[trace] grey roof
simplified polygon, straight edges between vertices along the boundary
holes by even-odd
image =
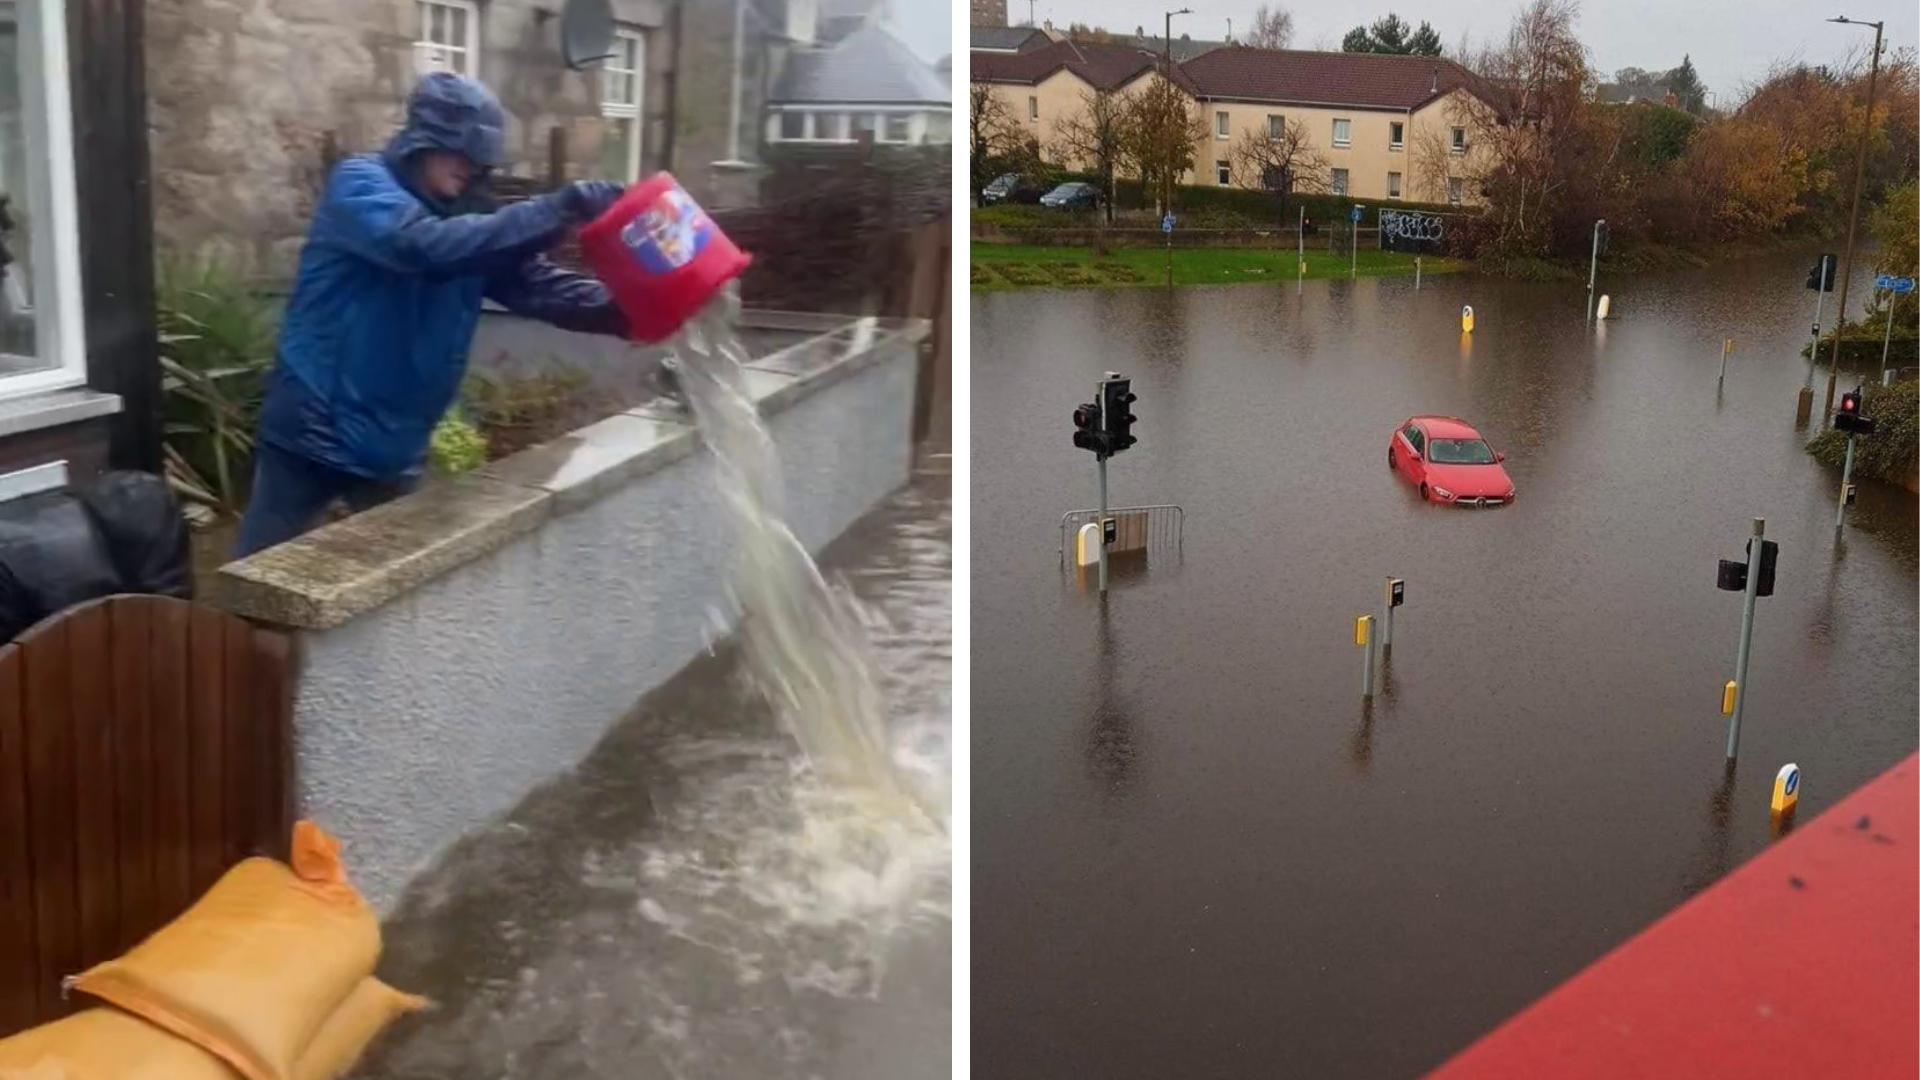
[[[951,86],[882,26],[870,25],[852,33],[829,49],[793,52],[769,99],[771,104],[951,104]]]
[[[1040,39],[1037,45],[1045,45],[1050,41],[1042,30],[1031,27],[971,26],[969,33],[971,50],[1017,51],[1029,46],[1034,38]]]
[[[1175,62],[1182,63],[1212,50],[1223,47],[1226,43],[1221,41],[1197,40],[1177,36],[1172,42],[1172,55]],[[1166,40],[1159,35],[1135,35],[1113,34],[1112,44],[1133,46],[1160,54],[1166,49]]]

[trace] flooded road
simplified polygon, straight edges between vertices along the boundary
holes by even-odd
[[[1837,474],[1807,456],[1791,421],[1813,296],[1801,288],[1807,260],[1796,257],[1604,284],[1617,319],[1587,331],[1579,285],[1532,285],[1462,277],[1336,282],[1161,291],[1008,293],[972,299],[973,1054],[977,1073],[998,1078],[1225,1076],[1413,1078],[1765,846],[1772,774],[1790,760],[1804,769],[1802,822],[1913,750],[1916,742],[1916,498],[1905,490],[1865,482],[1843,538],[1832,529]],[[1104,606],[1073,586],[1056,561],[1061,513],[1094,505],[1094,461],[1071,447],[1069,413],[1107,368],[1133,376],[1139,445],[1110,463],[1112,505],[1183,505],[1185,555],[1118,578]],[[1408,415],[1461,415],[1505,452],[1519,502],[1481,513],[1426,505],[1384,463],[1389,433]],[[1726,777],[1720,688],[1733,674],[1741,598],[1715,589],[1716,560],[1739,557],[1755,516],[1780,545],[1777,593],[1759,601],[1739,770]],[[1363,709],[1353,618],[1377,610],[1387,575],[1407,581],[1381,697]],[[1721,340],[1735,338],[1724,394],[1715,394]],[[1463,343],[1457,320],[1463,303],[1475,306],[1478,331]]]
[[[356,1075],[371,1078],[676,1078],[934,1078],[950,1073],[950,849],[941,830],[838,817],[840,802],[799,768],[799,750],[745,686],[738,647],[730,642],[690,666],[614,729],[575,774],[534,794],[499,825],[470,838],[411,888],[387,928],[382,977],[438,1002],[437,1010],[400,1022]],[[893,718],[889,734],[895,762],[931,806],[950,807],[951,507],[947,462],[940,459],[830,547],[820,562],[829,579],[840,575],[875,616],[868,630]]]

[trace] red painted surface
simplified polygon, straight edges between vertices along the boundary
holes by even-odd
[[[1622,945],[1430,1074],[1428,1080],[1479,1078],[1700,1078],[1784,1076],[1914,1080],[1920,1069],[1920,758],[1917,754],[1870,782]]]

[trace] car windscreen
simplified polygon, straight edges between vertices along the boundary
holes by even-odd
[[[1429,462],[1437,464],[1493,464],[1495,460],[1494,453],[1484,441],[1476,439],[1434,439],[1429,442],[1427,455]]]

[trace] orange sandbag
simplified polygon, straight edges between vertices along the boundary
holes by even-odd
[[[401,992],[373,977],[365,978],[321,1026],[295,1068],[292,1080],[337,1080],[347,1072],[379,1033],[401,1016],[424,1007],[425,999]]]
[[[112,1008],[92,1008],[0,1040],[0,1080],[238,1080],[234,1071],[212,1054],[156,1026]]]
[[[381,947],[375,915],[340,870],[336,842],[310,823],[302,822],[294,829],[293,868],[265,858],[251,858],[233,867],[191,908],[122,957],[96,966],[72,980],[70,986],[153,1022],[223,1059],[249,1080],[288,1080],[321,1025],[373,969]]]

